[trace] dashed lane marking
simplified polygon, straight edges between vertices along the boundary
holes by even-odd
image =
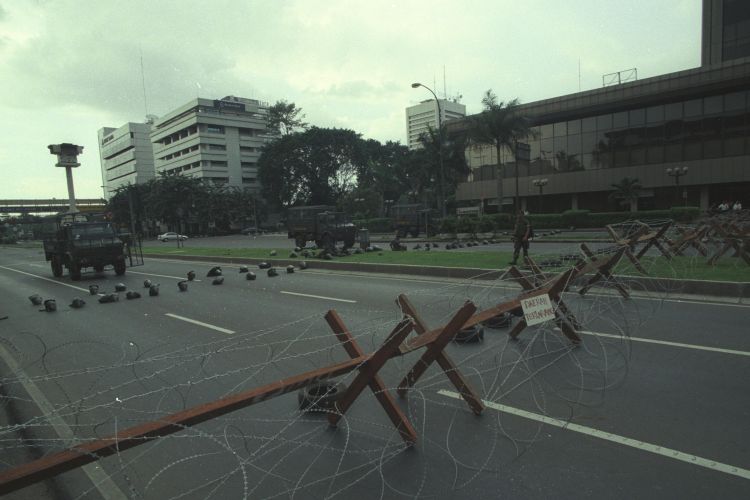
[[[235,331],[227,329],[214,325],[206,323],[196,320],[182,316],[170,313],[165,313],[166,316],[183,321],[193,324],[197,325],[227,334],[234,334]]]
[[[488,401],[482,401],[486,406],[495,410],[564,429],[640,450],[716,471],[740,477],[744,479],[750,479],[750,470],[745,469],[654,444],[614,434],[608,432],[535,413],[509,406]],[[441,389],[438,394],[455,399],[462,399],[461,394]]]
[[[342,302],[349,303],[356,303],[356,300],[343,299],[317,295],[300,293],[285,291],[280,291],[281,295],[282,294],[305,297],[312,298]]]
[[[168,275],[164,275],[152,273],[148,273],[132,271],[129,271],[130,274],[135,274],[147,276],[151,276],[167,278],[181,280],[185,280],[188,278],[184,277],[180,277]],[[194,282],[199,282],[202,280],[196,279],[195,278]]]

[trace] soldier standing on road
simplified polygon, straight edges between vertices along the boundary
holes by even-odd
[[[514,237],[514,247],[513,260],[509,263],[512,265],[516,265],[520,250],[523,249],[523,253],[524,257],[528,257],[529,243],[529,238],[531,229],[531,225],[523,210],[519,210],[517,215],[513,233]]]

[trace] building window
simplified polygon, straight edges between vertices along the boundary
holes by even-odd
[[[256,178],[252,177],[243,177],[242,179],[242,183],[245,184],[254,184],[257,182]]]
[[[206,126],[206,131],[209,133],[225,134],[225,130],[223,126],[217,125],[212,125],[210,124]]]
[[[224,151],[226,150],[226,146],[225,145],[217,144],[208,144],[208,149],[211,150]]]

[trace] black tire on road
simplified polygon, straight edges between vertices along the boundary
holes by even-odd
[[[104,265],[95,265],[94,268],[95,272],[99,273],[103,272],[104,268]]]
[[[126,270],[126,265],[123,259],[115,262],[114,266],[115,274],[119,276],[125,274]]]
[[[52,273],[54,277],[61,277],[63,274],[63,268],[62,264],[58,258],[52,258],[51,263],[51,267]]]
[[[335,403],[345,394],[346,386],[342,383],[338,383],[331,381],[321,381],[308,386],[302,389],[298,393],[298,401],[300,410],[308,412],[330,412],[335,411]]]

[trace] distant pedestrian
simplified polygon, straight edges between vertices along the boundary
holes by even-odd
[[[733,211],[741,211],[742,209],[742,205],[740,201],[738,199],[734,204],[732,208]]]
[[[718,209],[720,213],[724,213],[728,211],[729,211],[730,207],[729,202],[726,200],[725,200],[719,205]]]
[[[519,210],[517,214],[513,235],[514,239],[514,245],[513,260],[509,263],[512,265],[517,265],[517,261],[520,251],[523,250],[524,257],[528,257],[529,244],[529,240],[531,229],[531,225],[529,220],[523,210]]]

